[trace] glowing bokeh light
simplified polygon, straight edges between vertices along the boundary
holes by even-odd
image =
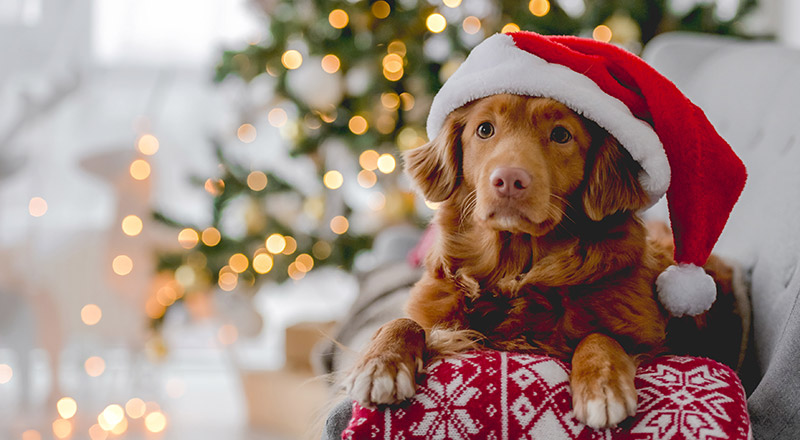
[[[72,424],[70,421],[62,419],[58,419],[53,422],[52,427],[53,433],[55,437],[60,439],[64,439],[68,437],[72,434],[73,428]]]
[[[444,16],[438,13],[432,13],[427,17],[426,21],[426,25],[429,31],[434,33],[438,33],[443,32],[447,25],[447,22]]]
[[[529,9],[532,14],[538,17],[542,17],[548,14],[550,10],[550,2],[547,0],[530,0],[529,5]]]
[[[84,364],[84,368],[87,374],[91,377],[97,377],[103,374],[105,370],[106,366],[104,359],[98,356],[92,356],[87,359]]]
[[[129,170],[130,175],[136,180],[144,180],[148,178],[151,173],[151,169],[150,164],[146,161],[142,159],[135,159],[131,164]]]
[[[611,30],[608,26],[604,25],[599,25],[593,29],[592,35],[593,39],[603,42],[610,42],[612,38],[613,34]]]
[[[327,54],[322,58],[321,62],[321,66],[323,70],[327,73],[332,74],[336,72],[340,69],[341,65],[340,59],[335,55],[331,54]]]
[[[470,34],[474,34],[478,32],[481,28],[481,23],[479,18],[474,16],[467,16],[462,23],[462,27],[466,33]]]
[[[41,434],[36,430],[32,429],[31,429],[24,431],[22,434],[22,440],[42,440]]]
[[[331,11],[328,17],[329,24],[333,27],[337,29],[341,29],[347,26],[349,22],[349,16],[344,10],[340,9],[335,9]]]
[[[360,154],[359,159],[359,164],[363,169],[371,171],[377,169],[377,163],[380,155],[377,151],[373,150],[366,150]]]
[[[132,398],[126,403],[125,408],[128,416],[133,419],[137,419],[145,415],[146,407],[145,402],[139,398]]]
[[[167,420],[164,414],[159,411],[155,411],[148,414],[145,418],[145,426],[147,430],[153,433],[157,433],[161,432],[166,428],[167,424]]]
[[[286,241],[284,237],[280,234],[275,233],[269,236],[265,241],[265,245],[268,251],[273,254],[277,254],[282,252],[286,246]]]
[[[291,49],[286,51],[281,57],[281,61],[284,67],[290,70],[297,69],[302,65],[303,59],[302,55],[299,51]]]
[[[365,133],[368,128],[368,124],[366,120],[363,116],[357,115],[351,118],[348,123],[348,128],[349,126],[350,131],[357,135],[361,135]]]
[[[46,201],[41,197],[32,197],[29,202],[29,214],[34,217],[41,217],[46,213],[48,209],[48,205]]]
[[[213,227],[209,227],[202,231],[201,239],[203,243],[207,246],[212,247],[217,245],[221,241],[221,236],[220,231]]]
[[[273,126],[278,128],[284,126],[288,120],[288,115],[284,109],[280,108],[274,108],[269,111],[267,116],[268,118],[268,122]]]
[[[357,176],[357,180],[360,186],[367,189],[373,187],[377,182],[377,176],[374,172],[370,170],[364,169],[359,172]]]
[[[462,0],[443,0],[444,5],[450,8],[455,8],[459,6],[460,5]]]
[[[239,126],[237,130],[237,136],[240,141],[244,143],[251,143],[256,140],[257,134],[257,130],[252,124],[246,123]]]
[[[329,257],[332,252],[332,249],[330,244],[324,241],[317,241],[312,247],[312,252],[313,256],[320,260],[323,260]]]
[[[371,11],[374,16],[379,19],[383,19],[388,17],[391,11],[390,5],[386,1],[380,0],[376,2],[371,6]]]
[[[13,376],[13,369],[7,364],[0,364],[0,384],[5,384],[9,382]]]
[[[519,32],[520,28],[517,24],[513,23],[506,23],[501,30],[502,33],[510,33]]]
[[[286,242],[284,249],[281,253],[286,255],[290,255],[295,252],[297,248],[297,243],[296,241],[293,237],[289,236],[284,236],[284,238]]]
[[[143,228],[143,224],[142,219],[135,215],[129,215],[124,217],[122,221],[121,226],[123,233],[129,236],[136,236],[141,233]]]
[[[199,237],[198,232],[191,228],[185,228],[179,232],[178,237],[178,241],[181,247],[186,249],[190,249],[196,246],[199,241]]]
[[[385,174],[388,174],[394,171],[396,167],[396,161],[394,157],[390,154],[387,153],[382,155],[378,158],[377,165],[378,170]]]
[[[237,273],[241,273],[245,271],[249,266],[249,262],[248,257],[241,253],[236,253],[230,257],[228,263],[232,270]]]
[[[81,310],[81,319],[83,323],[89,326],[95,325],[101,320],[102,316],[102,311],[100,307],[95,304],[86,304]]]
[[[312,268],[313,270],[314,262],[313,258],[308,254],[305,253],[298,255],[295,261],[296,265],[299,270],[305,272],[309,272]]]
[[[273,259],[269,254],[265,253],[257,254],[253,259],[253,268],[257,273],[262,274],[268,273],[272,269],[273,265]]]
[[[137,146],[138,150],[143,154],[148,155],[154,155],[159,149],[159,142],[157,138],[151,134],[144,134],[138,139]]]
[[[337,189],[341,187],[344,180],[342,175],[339,171],[335,170],[330,170],[324,174],[323,179],[323,183],[327,188],[332,189]]]
[[[115,257],[112,262],[112,268],[114,272],[118,275],[123,276],[128,275],[132,271],[133,267],[133,263],[132,259],[128,256],[123,254]]]
[[[119,423],[118,423],[114,426],[110,432],[115,435],[119,436],[123,434],[127,431],[128,427],[128,423],[127,418],[123,416]]]
[[[88,431],[90,440],[106,440],[108,437],[108,432],[102,428],[99,424],[95,424],[90,427]]]
[[[340,235],[346,233],[349,227],[349,223],[347,219],[343,216],[336,216],[331,219],[330,223],[330,227],[333,232]]]

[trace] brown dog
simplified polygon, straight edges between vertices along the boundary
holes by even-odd
[[[672,261],[670,244],[647,240],[647,231],[635,213],[646,206],[648,198],[638,182],[639,166],[611,135],[555,100],[497,94],[465,105],[450,114],[439,136],[426,145],[408,152],[405,157],[407,171],[429,201],[442,202],[434,220],[442,233],[426,259],[426,273],[413,289],[407,308],[410,319],[399,319],[383,325],[345,383],[352,397],[365,406],[394,403],[414,396],[417,374],[432,357],[479,344],[487,348],[548,354],[572,362],[571,384],[574,410],[578,420],[594,428],[614,426],[636,411],[637,399],[634,381],[637,360],[665,352],[667,315],[654,296],[655,279]]]

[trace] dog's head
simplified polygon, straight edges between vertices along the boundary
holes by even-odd
[[[580,210],[591,220],[598,221],[619,211],[635,211],[645,206],[648,199],[638,180],[640,167],[611,135],[556,100],[503,94],[482,98],[452,112],[437,137],[427,144],[405,154],[406,171],[418,185],[428,200],[438,202],[449,200],[466,209],[475,221],[491,229],[540,236],[549,233],[570,210]]]

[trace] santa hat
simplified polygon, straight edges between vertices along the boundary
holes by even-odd
[[[544,36],[530,32],[517,32],[508,34],[497,34],[480,43],[434,97],[427,123],[428,137],[435,138],[450,112],[476,99],[502,93],[553,98],[610,132],[642,167],[639,180],[653,204],[666,193],[675,243],[675,260],[678,264],[667,268],[656,281],[659,298],[666,309],[676,316],[699,314],[709,309],[716,297],[716,283],[702,269],[745,183],[746,171],[741,161],[715,130],[702,111],[685,97],[676,86],[635,55],[613,45],[583,38],[567,36]]]

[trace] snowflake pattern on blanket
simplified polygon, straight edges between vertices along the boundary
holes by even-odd
[[[499,440],[536,439],[661,439],[666,440],[689,439],[747,439],[749,435],[749,420],[744,392],[735,373],[727,367],[709,359],[686,357],[662,357],[639,367],[635,378],[639,399],[637,415],[624,421],[618,428],[599,430],[588,428],[573,417],[568,377],[570,365],[550,357],[504,352],[484,351],[464,354],[432,363],[414,398],[400,405],[372,410],[353,403],[353,416],[348,427],[343,433],[343,439],[411,440],[415,439],[454,440],[476,439]]]

